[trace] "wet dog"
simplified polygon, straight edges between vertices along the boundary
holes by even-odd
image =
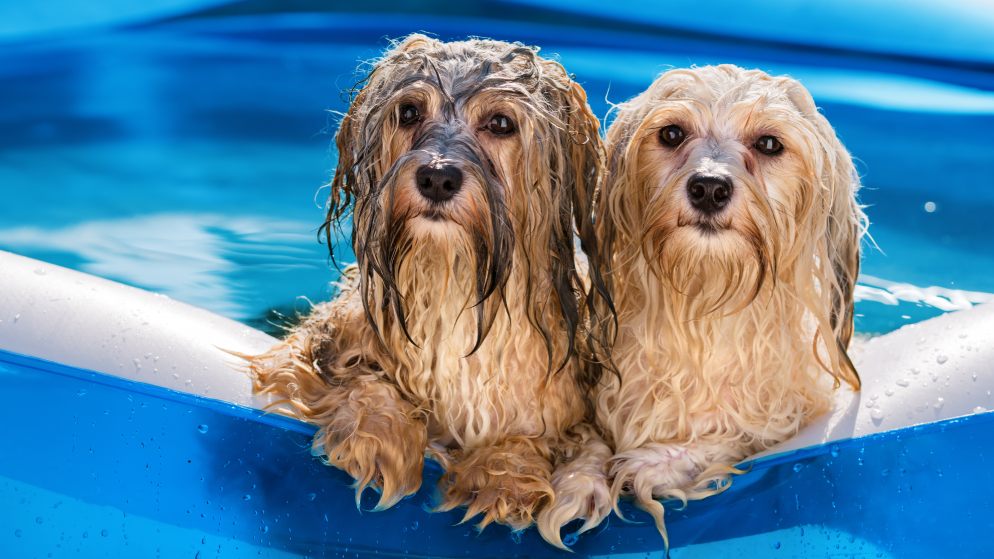
[[[793,436],[807,421],[829,409],[833,390],[844,381],[857,390],[861,382],[845,352],[853,332],[853,294],[866,219],[855,197],[859,184],[850,156],[806,89],[794,80],[727,65],[667,71],[644,92],[620,106],[608,133],[609,174],[596,218],[604,255],[605,276],[617,306],[618,326],[613,354],[619,375],[604,375],[597,396],[597,419],[615,451],[609,465],[613,495],[630,494],[640,507],[651,513],[664,536],[663,507],[656,498],[697,499],[726,488],[739,460]]]
[[[369,486],[380,491],[379,510],[419,490],[425,452],[439,459],[446,471],[441,481],[441,510],[467,506],[466,519],[482,514],[481,527],[495,521],[519,530],[530,525],[543,510],[548,537],[561,546],[557,527],[579,517],[595,523],[611,509],[604,465],[611,453],[593,429],[588,394],[597,378],[580,360],[598,341],[583,325],[591,322],[593,305],[574,262],[574,235],[585,249],[596,255],[591,208],[604,162],[597,122],[582,90],[557,63],[540,57],[534,48],[486,39],[446,43],[414,34],[394,45],[373,67],[343,119],[336,139],[339,156],[323,231],[328,234],[351,211],[355,266],[348,269],[337,299],[320,305],[275,349],[251,361],[257,389],[283,397],[286,410],[319,426],[314,445],[329,463],[353,476],[358,497]]]

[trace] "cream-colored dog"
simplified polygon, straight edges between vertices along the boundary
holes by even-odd
[[[630,494],[655,520],[664,537],[663,508],[656,498],[696,499],[726,488],[735,463],[794,435],[807,421],[830,408],[833,389],[845,381],[857,390],[861,382],[845,352],[853,332],[853,295],[865,218],[855,198],[859,185],[850,157],[804,87],[795,80],[728,65],[667,71],[649,89],[620,107],[608,134],[610,174],[596,219],[619,320],[613,356],[620,375],[604,375],[596,402],[598,422],[615,447],[609,465],[614,495]]]

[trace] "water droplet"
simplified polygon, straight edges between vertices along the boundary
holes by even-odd
[[[804,467],[802,463],[795,463],[793,466],[793,470],[795,473],[800,472],[803,468]]]
[[[979,413],[983,413],[987,411],[986,407],[980,406],[975,406],[977,407],[973,408],[972,412],[976,414]]]
[[[870,413],[873,423],[879,425],[882,421],[884,419],[884,415],[883,411],[879,408],[873,408]]]
[[[937,207],[934,201],[927,201],[924,205],[924,211],[928,213],[933,213],[936,211]]]
[[[833,458],[839,457],[838,456],[840,451],[838,445],[837,445],[832,444],[830,448],[830,453]]]
[[[574,545],[578,542],[579,538],[579,534],[575,532],[566,535],[563,539],[563,543],[568,547],[570,547]]]
[[[777,541],[772,544],[772,548],[775,550],[777,550],[781,549],[782,545],[781,542]]]
[[[941,365],[942,364],[946,363],[948,361],[948,357],[945,355],[939,354],[936,358],[936,362]]]
[[[514,531],[509,534],[509,539],[516,544],[520,544],[521,542],[521,532],[519,531]]]
[[[36,525],[37,524],[41,524],[45,521],[44,520],[41,516],[39,516],[35,518]]]
[[[198,425],[197,430],[202,434],[208,433],[209,427],[207,424],[202,424]]]
[[[81,389],[76,392],[76,396],[78,397],[82,397],[87,395],[87,391],[85,389]]]
[[[243,501],[250,501],[252,498],[250,494],[245,494],[243,497]]]
[[[940,410],[943,408],[944,404],[944,398],[942,397],[938,397],[932,407],[936,410]]]
[[[263,524],[261,528],[261,532],[266,535],[269,531],[270,530],[268,525],[264,524]]]
[[[106,537],[110,534],[109,533],[107,529],[102,529],[101,531],[101,535],[102,537]]]
[[[895,391],[891,388],[887,388],[885,391],[885,395],[889,397],[894,395]]]
[[[920,369],[916,368],[911,368],[910,371],[912,375],[919,375],[921,371]]]
[[[410,528],[413,532],[414,531],[418,530],[420,526],[419,521],[416,520],[411,523]]]
[[[15,323],[21,318],[21,314],[19,312],[17,315],[16,313],[13,319],[13,323],[14,321]]]
[[[978,379],[978,374],[976,373],[972,373],[972,380],[975,381]]]
[[[22,537],[23,533],[24,532],[20,529],[15,529],[14,533],[15,537],[19,537],[18,538]]]
[[[896,381],[896,384],[901,387],[907,387],[910,385],[910,381],[906,379],[903,378]]]

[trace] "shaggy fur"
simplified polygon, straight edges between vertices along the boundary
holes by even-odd
[[[609,175],[596,221],[604,252],[605,276],[617,306],[618,329],[613,354],[620,376],[603,376],[596,400],[597,420],[616,451],[609,463],[613,496],[628,494],[654,518],[664,538],[663,507],[656,498],[697,499],[725,489],[739,460],[791,437],[812,418],[829,409],[832,392],[843,380],[857,390],[861,382],[845,352],[853,332],[853,290],[859,266],[859,244],[866,220],[855,198],[859,183],[850,157],[804,87],[791,79],[726,65],[665,72],[644,93],[621,105],[608,133]],[[734,186],[728,205],[711,215],[690,205],[689,179],[696,174],[723,177]],[[770,135],[784,146],[781,153],[763,154],[756,143]],[[681,128],[684,140],[674,147],[660,139],[671,124]]]
[[[582,326],[592,321],[593,297],[604,298],[604,288],[595,273],[589,298],[574,264],[574,232],[585,250],[596,256],[591,206],[604,163],[597,119],[590,112],[584,92],[557,63],[539,57],[535,48],[483,39],[449,43],[414,34],[400,42],[373,66],[336,134],[339,156],[324,230],[330,239],[332,227],[353,210],[352,244],[356,258],[335,301],[322,304],[280,346],[252,361],[257,390],[281,395],[291,413],[320,426],[314,447],[356,480],[357,497],[368,486],[381,492],[378,508],[386,508],[420,488],[423,455],[428,451],[445,465],[439,509],[467,506],[466,519],[482,514],[481,527],[495,521],[521,530],[539,517],[546,537],[560,546],[558,527],[578,517],[595,522],[610,511],[604,449],[592,427],[588,391],[597,383],[597,368],[584,366],[579,357],[604,344]],[[456,165],[464,178],[461,189],[448,201],[432,201],[419,190],[416,172],[427,165]],[[493,133],[493,119],[514,124],[511,134]]]

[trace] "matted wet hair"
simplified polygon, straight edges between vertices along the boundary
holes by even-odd
[[[422,35],[411,35],[397,42],[357,85],[336,137],[339,160],[331,186],[326,219],[320,230],[334,259],[332,232],[350,216],[354,217],[351,239],[361,277],[362,298],[368,321],[379,334],[389,322],[403,329],[409,342],[415,343],[407,329],[407,310],[397,284],[398,269],[413,247],[406,216],[395,216],[381,198],[392,199],[400,169],[430,136],[438,131],[427,125],[406,154],[391,154],[390,142],[398,130],[397,104],[413,86],[430,90],[442,98],[447,112],[483,90],[512,101],[525,110],[529,135],[520,140],[528,144],[521,170],[524,188],[508,191],[494,165],[471,135],[464,136],[453,148],[482,187],[486,209],[481,220],[459,224],[467,230],[476,267],[477,325],[475,351],[481,345],[499,309],[507,305],[504,289],[513,264],[526,268],[525,288],[529,321],[546,342],[550,371],[563,366],[571,357],[601,355],[609,344],[601,332],[584,325],[602,323],[591,315],[613,309],[595,260],[592,264],[588,290],[574,262],[574,233],[587,257],[596,260],[598,253],[591,214],[604,163],[597,121],[588,107],[584,91],[557,62],[538,57],[538,49],[518,44],[479,39],[447,44]],[[548,293],[535,284],[548,281],[554,287],[556,312],[550,317],[544,300]],[[590,387],[596,382],[601,370],[595,363],[580,377]],[[375,309],[371,287],[376,282],[383,295]]]

